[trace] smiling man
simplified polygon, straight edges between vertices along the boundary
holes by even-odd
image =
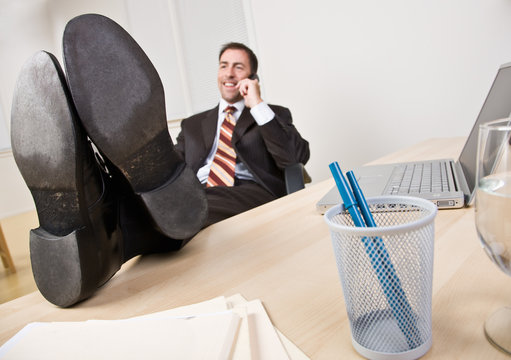
[[[182,121],[180,134],[177,139],[176,150],[181,153],[185,161],[196,173],[199,180],[206,188],[209,213],[206,226],[273,200],[286,194],[284,172],[286,166],[299,162],[305,164],[309,158],[309,146],[307,141],[303,139],[293,125],[290,110],[284,107],[266,104],[261,97],[259,82],[257,75],[258,61],[252,50],[243,44],[233,42],[223,46],[220,51],[217,83],[221,97],[217,107],[193,116]],[[223,128],[226,122],[231,124],[230,129]]]

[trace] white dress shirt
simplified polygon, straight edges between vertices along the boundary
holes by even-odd
[[[224,110],[229,106],[234,106],[236,110],[233,114],[236,123],[245,107],[244,99],[234,104],[227,103],[224,99],[220,99],[219,107],[218,120],[216,130],[216,135],[210,152],[203,166],[198,170],[197,175],[198,178],[201,183],[205,183],[207,180],[213,160],[217,150],[221,126],[225,116]],[[272,120],[275,115],[267,103],[262,102],[250,109],[251,114],[259,126],[261,126]],[[247,180],[255,180],[254,177],[245,165],[241,162],[237,162],[235,166],[235,176],[240,179]]]

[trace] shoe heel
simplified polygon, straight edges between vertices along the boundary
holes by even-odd
[[[208,211],[207,200],[204,193],[204,188],[199,182],[192,170],[186,166],[178,177],[156,189],[149,192],[141,193],[140,195],[144,203],[151,214],[155,223],[163,234],[175,239],[186,239],[195,235],[202,227],[207,217]],[[169,204],[174,204],[175,211],[169,211]]]
[[[80,255],[80,240],[85,234],[85,228],[74,231],[65,236],[57,236],[53,235],[41,228],[38,228],[30,231],[30,254],[33,274],[37,286],[42,295],[50,302],[61,307],[68,307],[84,299],[92,294],[96,287],[91,285],[91,274],[86,274],[81,267]]]

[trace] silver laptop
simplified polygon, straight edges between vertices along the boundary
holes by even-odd
[[[473,199],[475,187],[476,162],[479,125],[493,120],[510,117],[511,111],[511,62],[500,67],[480,112],[460,155],[458,160],[448,159],[438,159],[426,161],[367,166],[352,169],[366,197],[391,194],[420,197],[434,202],[439,209],[458,208],[469,205]],[[316,204],[318,212],[323,213],[329,208],[342,202],[341,198],[335,186]]]

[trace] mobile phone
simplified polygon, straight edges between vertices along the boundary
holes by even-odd
[[[249,79],[254,80],[255,80],[259,81],[259,77],[255,72],[253,75],[252,73],[249,77]]]

